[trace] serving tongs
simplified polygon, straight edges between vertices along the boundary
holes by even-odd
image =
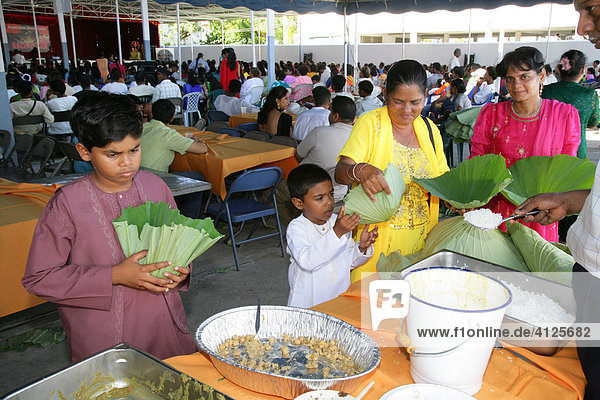
[[[261,310],[260,311],[261,301],[259,297],[258,301],[256,314],[255,325],[255,339],[258,340],[260,339],[258,333],[260,328],[260,324]]]

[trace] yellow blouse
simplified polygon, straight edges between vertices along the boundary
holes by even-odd
[[[435,146],[434,151],[426,124],[422,118],[418,118],[412,123],[421,149],[410,149],[398,144],[393,135],[391,122],[386,106],[365,114],[358,119],[347,142],[339,156],[347,156],[357,163],[366,162],[382,170],[390,163],[395,163],[403,174],[407,187],[400,208],[390,221],[379,223],[379,237],[374,245],[374,256],[364,265],[352,271],[352,282],[361,279],[361,273],[369,273],[376,272],[376,264],[380,255],[400,250],[404,254],[410,254],[422,249],[426,235],[438,221],[439,201],[438,197],[430,196],[412,180],[412,176],[423,177],[436,177],[449,170],[443,150],[443,143],[437,127],[431,122]],[[356,241],[362,230],[362,226],[357,229]]]

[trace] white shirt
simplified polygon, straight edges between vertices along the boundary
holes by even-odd
[[[26,61],[25,57],[21,54],[17,54],[12,57],[13,62],[14,62],[17,64],[24,64]]]
[[[372,110],[383,107],[383,103],[375,96],[372,94],[356,102],[356,114],[358,118],[363,114]]]
[[[73,96],[67,96],[65,97],[59,97],[49,100],[46,104],[48,108],[51,112],[67,111],[72,109],[77,102],[77,98]],[[64,122],[54,122],[48,125],[48,134],[53,135],[60,134],[64,134],[71,133],[72,131],[69,121]]]
[[[486,71],[486,69],[481,68],[471,73],[471,77],[470,77],[466,86],[466,92],[464,92],[468,95],[476,84],[478,80],[484,76]]]
[[[77,86],[73,86],[74,93],[77,93],[83,90],[82,86],[80,85],[75,85]],[[99,89],[95,86],[92,83],[89,88],[88,90],[98,91]]]
[[[303,112],[297,116],[294,126],[292,136],[293,138],[301,141],[316,127],[329,125],[329,117],[330,111],[322,107],[313,107],[313,108]]]
[[[17,95],[17,92],[12,89],[7,89],[7,93],[9,102],[12,97]]]
[[[354,102],[354,96],[350,93],[342,91],[343,92],[335,92],[331,93],[331,99],[335,98],[337,96],[343,96],[351,98]]]
[[[464,92],[456,96],[455,104],[456,108],[460,107],[463,109],[467,109],[472,107],[472,103],[468,97]]]
[[[152,99],[153,103],[160,99],[175,98],[181,98],[181,91],[179,86],[168,79],[164,79],[163,81],[158,84],[155,88],[155,92]]]
[[[122,95],[127,94],[128,90],[127,85],[123,83],[119,82],[110,82],[106,84],[101,88],[101,92],[106,92],[114,94],[120,94]]]
[[[313,89],[319,86],[325,87],[326,89],[326,85],[325,82],[320,81],[314,84],[313,85]]]
[[[350,285],[350,271],[355,268],[366,263],[373,253],[373,247],[368,248],[366,256],[358,250],[358,245],[352,238],[351,231],[338,238],[333,229],[337,217],[334,213],[324,225],[316,225],[302,215],[292,220],[288,226],[286,235],[287,243],[287,252],[290,256],[290,264],[288,274],[290,289],[287,306],[293,306],[309,308],[334,298],[347,290]]]
[[[453,68],[461,66],[460,65],[460,61],[458,57],[454,56],[453,56],[449,64],[448,71],[452,71]]]
[[[325,71],[321,74],[320,78],[320,82],[326,84],[327,80],[331,77],[331,71],[329,67],[326,67]]]
[[[592,188],[576,221],[569,230],[567,236],[567,244],[575,261],[596,277],[600,279],[600,169],[600,163],[596,169],[594,181]]]
[[[347,192],[348,185],[344,185],[336,184],[333,179],[333,175],[337,162],[338,156],[349,137],[353,127],[352,125],[341,122],[337,122],[332,125],[318,127],[314,128],[298,146],[297,149],[298,155],[303,158],[301,164],[315,164],[321,167],[331,174],[334,190],[334,197],[336,202],[341,201]]]
[[[262,79],[257,77],[246,80],[242,85],[240,93],[240,98],[249,103],[252,103],[252,96],[251,89],[255,87],[260,87],[264,89],[264,83]]]
[[[491,84],[484,83],[475,94],[473,97],[473,103],[480,104],[486,102],[494,92],[494,86],[495,85]]]
[[[554,74],[547,75],[543,83],[544,86],[554,83],[558,82],[558,80]]]
[[[128,94],[131,94],[137,96],[154,96],[155,92],[155,90],[151,85],[145,84],[147,85],[141,85],[133,87],[129,89]]]
[[[216,110],[221,111],[225,113],[230,116],[235,115],[242,115],[241,107],[247,107],[247,113],[258,113],[261,109],[250,104],[245,101],[238,98],[224,95],[219,95],[216,99],[214,103]]]

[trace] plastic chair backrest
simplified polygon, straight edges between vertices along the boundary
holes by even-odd
[[[217,121],[228,122],[230,117],[225,113],[221,111],[213,110],[209,110],[207,114],[208,118],[210,122]]]
[[[183,104],[183,99],[179,97],[171,97],[173,98],[168,98],[166,99],[172,102],[175,107],[175,118],[180,117],[182,116]]]
[[[257,122],[252,122],[254,123],[246,123],[238,125],[236,128],[242,130],[249,132],[250,131],[259,131],[259,126]]]
[[[271,139],[271,137],[268,133],[264,132],[256,131],[249,131],[251,132],[247,132],[244,136],[244,138],[254,140],[260,141],[267,142]]]
[[[15,142],[14,151],[21,152],[28,152],[31,148],[33,144],[33,137],[32,135],[28,135],[24,134],[26,135],[15,135]]]
[[[254,105],[256,105],[261,99],[261,97],[264,91],[264,87],[259,86],[255,86],[250,89],[251,98],[249,102],[250,103]]]
[[[41,115],[29,115],[27,116],[21,116],[13,117],[12,120],[13,126],[20,125],[32,125],[37,124],[44,123],[44,117]]]
[[[55,141],[49,138],[45,137],[40,140],[33,148],[31,152],[32,156],[41,158],[42,159],[51,156],[54,149]]]
[[[143,96],[136,96],[144,103],[151,103],[152,101],[152,95],[147,95]]]
[[[237,137],[241,137],[241,135],[240,131],[234,128],[225,128],[225,127],[217,130],[216,133],[222,134],[226,134],[230,136]]]
[[[282,171],[277,167],[266,167],[268,168],[263,168],[246,171],[236,178],[229,188],[225,201],[234,193],[262,190],[276,187],[280,182],[282,175]]]
[[[54,117],[54,122],[69,122],[70,120],[71,114],[71,110],[68,110],[64,111],[58,111],[52,112],[52,113]]]
[[[207,131],[216,132],[221,129],[226,128],[230,128],[229,124],[227,122],[219,121],[213,121],[204,129]]]
[[[66,142],[57,142],[60,150],[70,159],[74,161],[83,161],[80,156],[74,144]]]
[[[285,136],[278,136],[276,135],[271,138],[269,142],[271,143],[278,144],[295,148],[297,148],[298,144],[298,143],[294,138]]]
[[[0,146],[3,150],[3,156],[6,157],[8,149],[10,145],[11,141],[11,134],[9,131],[5,130],[0,130]]]
[[[214,109],[214,102],[217,97],[221,95],[226,94],[226,90],[222,89],[212,90],[208,95],[209,110],[210,109]]]
[[[183,96],[183,101],[186,102],[186,107],[185,112],[195,112],[199,110],[199,103],[202,96],[202,93],[198,92],[192,92]]]

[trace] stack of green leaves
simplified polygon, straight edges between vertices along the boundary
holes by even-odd
[[[383,191],[374,195],[375,203],[371,200],[364,190],[361,185],[356,186],[344,197],[345,207],[345,214],[350,215],[356,214],[360,215],[360,224],[373,224],[388,221],[397,211],[400,205],[405,189],[405,183],[401,173],[395,165],[389,164],[387,168],[382,172],[392,194],[388,195]]]
[[[514,180],[502,190],[502,194],[515,205],[520,205],[527,199],[540,193],[563,192],[577,190],[590,189],[593,185],[595,169],[596,167],[591,161],[567,155],[558,155],[554,156],[533,156],[516,161],[509,169]]]
[[[468,209],[481,207],[488,203],[490,199],[512,182],[511,175],[507,169],[504,157],[492,154],[477,156],[463,162],[455,168],[435,178],[427,179],[412,178],[421,186],[432,194],[445,200],[457,209]]]
[[[144,264],[150,264],[158,262],[171,261],[170,266],[151,272],[154,277],[164,277],[165,272],[179,274],[173,269],[177,266],[185,267],[224,236],[215,229],[212,219],[192,219],[181,215],[179,211],[162,202],[155,203],[149,201],[139,207],[126,207],[119,218],[112,222],[125,256],[128,257],[142,250],[148,250],[147,254],[139,263]]]

